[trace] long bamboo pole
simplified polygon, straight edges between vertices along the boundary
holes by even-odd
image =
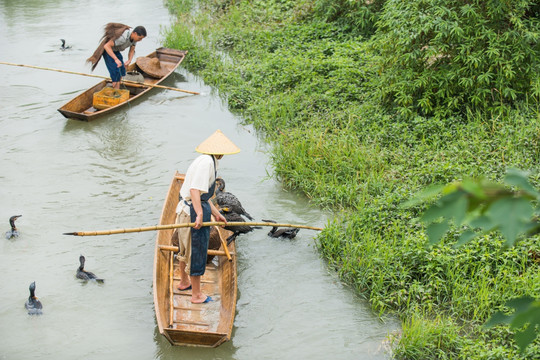
[[[5,62],[0,62],[0,64],[12,66],[15,66],[31,68],[42,70],[53,71],[65,73],[85,76],[92,77],[109,80],[111,79],[108,77],[92,74],[83,73],[66,70],[50,68],[36,66],[30,65],[20,64]],[[122,80],[122,83],[125,83],[129,85],[137,86],[143,86],[160,88],[170,90],[199,95],[199,93],[197,92],[171,87],[160,85],[156,85],[125,80]]]
[[[98,231],[84,231],[64,233],[62,235],[88,236],[109,235],[126,233],[150,231],[162,230],[179,228],[190,227],[194,227],[196,223],[183,223],[181,224],[177,224],[159,225],[146,227],[132,228],[118,229]],[[223,222],[203,222],[202,226],[247,226],[261,226],[284,227],[291,227],[303,229],[308,229],[320,231],[323,230],[322,228],[303,225],[286,224],[269,222],[227,222],[227,225]]]

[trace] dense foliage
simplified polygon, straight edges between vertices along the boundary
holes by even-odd
[[[329,225],[317,240],[328,263],[381,313],[394,312],[403,320],[403,333],[395,339],[394,356],[407,359],[445,358],[482,359],[533,358],[540,350],[538,341],[521,354],[508,327],[483,328],[481,324],[512,297],[540,294],[540,269],[529,251],[537,251],[540,240],[536,235],[509,250],[497,235],[487,234],[458,249],[453,246],[459,235],[451,231],[439,245],[428,245],[423,224],[418,220],[426,207],[403,208],[399,205],[430,184],[443,184],[469,177],[500,180],[509,166],[532,170],[531,182],[538,186],[540,175],[535,169],[540,159],[538,96],[538,7],[533,1],[517,0],[504,3],[504,14],[496,8],[499,1],[412,0],[406,1],[252,0],[197,0],[167,0],[178,16],[178,23],[167,31],[165,45],[191,51],[184,64],[222,94],[231,109],[238,112],[274,145],[271,155],[276,176],[288,187],[304,192],[314,203],[344,210],[338,221]],[[478,14],[464,22],[462,11],[469,9]],[[485,54],[487,50],[499,52],[500,57]],[[441,56],[444,48],[452,57]]]
[[[520,101],[538,102],[540,94],[540,20],[537,13],[539,5],[529,0],[504,1],[496,0],[451,0],[413,1],[388,0],[378,25],[378,37],[374,45],[380,52],[384,60],[381,65],[382,96],[389,102],[398,106],[401,113],[409,115],[417,114],[447,116],[457,112],[463,114],[468,112],[485,111],[498,113],[507,111],[508,106]]]

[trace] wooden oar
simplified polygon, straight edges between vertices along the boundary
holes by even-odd
[[[184,223],[178,224],[159,225],[147,227],[132,228],[95,231],[84,231],[65,233],[62,235],[87,236],[108,235],[126,233],[150,231],[162,230],[179,228],[190,227],[194,227],[196,223]],[[285,224],[269,222],[229,222],[226,224],[223,222],[203,222],[202,226],[254,226],[288,227],[291,227],[303,229],[308,229],[320,231],[323,230],[322,228],[303,225]]]
[[[24,67],[37,69],[44,70],[53,71],[65,73],[85,76],[89,77],[93,77],[102,79],[111,80],[110,78],[103,76],[91,74],[77,72],[65,70],[50,68],[22,64],[18,64],[6,62],[0,62],[0,64],[14,66]],[[196,95],[200,94],[197,92],[170,87],[166,86],[143,83],[126,80],[122,80],[121,82],[129,85],[161,88],[164,89],[182,92],[188,93]]]

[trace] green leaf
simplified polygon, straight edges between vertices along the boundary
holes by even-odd
[[[458,190],[447,195],[440,199],[440,201],[425,212],[421,219],[423,222],[428,223],[432,222],[442,217],[446,219],[450,219],[454,218],[457,225],[460,225],[465,217],[468,203],[467,195],[463,190]]]
[[[470,242],[472,239],[478,235],[476,232],[469,230],[465,230],[460,236],[456,244],[457,247],[461,246],[466,243]]]
[[[485,231],[489,231],[495,228],[496,226],[490,218],[486,216],[478,216],[470,221],[469,223],[471,227],[475,228],[479,228]]]
[[[485,327],[489,328],[497,325],[504,324],[510,324],[510,323],[512,319],[510,316],[506,315],[500,311],[498,311],[492,315],[484,325]]]
[[[478,182],[470,180],[464,180],[461,185],[463,189],[467,192],[471,194],[475,197],[480,199],[484,199],[487,197],[482,187]]]
[[[532,325],[529,325],[524,331],[515,333],[515,340],[520,349],[522,353],[528,345],[534,341],[538,334],[536,330],[536,327]]]
[[[451,202],[450,202],[445,205],[449,207],[448,211],[453,215],[456,225],[461,225],[465,217],[468,206],[468,199],[467,194],[463,193]]]
[[[533,209],[531,202],[523,198],[510,198],[506,197],[496,201],[491,205],[486,214],[493,222],[499,224],[499,229],[506,240],[508,245],[512,245],[515,241],[518,235],[526,229],[525,223],[532,217]]]
[[[440,205],[436,204],[426,210],[422,216],[420,220],[425,223],[430,223],[438,219],[446,214],[446,212]]]
[[[437,223],[431,223],[427,228],[427,232],[430,245],[431,244],[433,244],[439,241],[445,234],[448,230],[449,226],[448,222],[444,221],[443,222]]]
[[[524,310],[518,310],[514,313],[514,317],[510,324],[511,328],[518,329],[522,328],[525,325],[529,323],[530,324],[532,319],[534,318],[534,312],[538,310],[537,308],[530,307]]]
[[[540,198],[540,194],[529,182],[527,177],[528,173],[515,169],[510,169],[507,174],[505,178],[505,183],[510,185],[515,186],[525,191],[536,198]]]
[[[510,307],[514,309],[519,312],[527,310],[535,301],[535,299],[529,296],[523,296],[521,297],[512,299],[506,302],[506,306]]]
[[[415,206],[428,200],[440,194],[444,186],[442,185],[433,185],[426,188],[418,193],[411,199],[401,204],[401,208],[407,208]]]

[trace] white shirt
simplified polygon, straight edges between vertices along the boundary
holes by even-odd
[[[216,169],[214,169],[214,163],[212,159],[213,155],[203,154],[195,159],[188,168],[183,184],[180,190],[180,194],[185,201],[190,202],[191,200],[191,195],[190,190],[193,189],[199,190],[201,194],[208,193],[210,187],[215,180],[215,171],[217,171],[218,159],[215,160],[216,165]],[[180,201],[177,206],[176,212],[179,213],[183,210],[186,214],[190,214],[190,208],[184,201]]]

